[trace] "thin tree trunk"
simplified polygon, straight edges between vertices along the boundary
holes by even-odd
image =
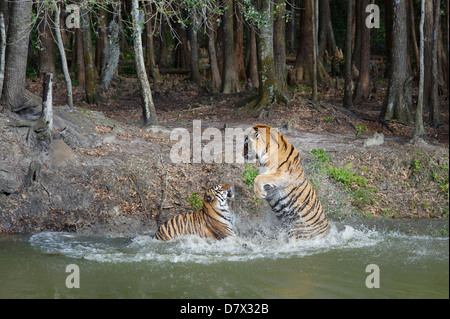
[[[3,12],[0,12],[0,102],[1,100],[2,94],[4,81],[5,65],[6,42],[6,30],[4,16]]]
[[[79,86],[85,86],[86,75],[85,73],[84,52],[83,41],[82,32],[80,28],[76,28],[78,29],[75,29],[75,34],[76,42],[75,40],[76,48],[76,75],[77,81]]]
[[[50,15],[48,9],[44,9],[38,20],[38,36],[39,48],[38,52],[39,68],[39,76],[42,76],[46,72],[50,72],[54,74],[56,72],[55,61],[55,47],[50,24]]]
[[[285,32],[286,28],[285,15],[286,9],[284,0],[275,0],[274,3],[279,8],[275,16],[273,30],[274,38],[273,36],[274,59],[274,63],[277,85],[279,92],[282,92],[282,94],[287,95],[288,91],[287,87],[286,60],[286,39]]]
[[[415,123],[413,137],[413,141],[425,136],[425,133],[423,123],[423,105],[424,99],[423,95],[424,91],[424,31],[425,9],[425,0],[421,0],[421,8],[420,31],[420,42],[419,65],[419,87],[418,100],[416,114],[415,119]]]
[[[82,25],[82,29],[83,47],[84,53],[85,75],[85,87],[86,99],[87,103],[92,104],[97,104],[99,100],[99,96],[97,91],[96,80],[96,75],[94,59],[93,55],[94,53],[91,34],[90,22],[89,13],[86,9],[81,9]]]
[[[219,89],[221,85],[221,79],[218,64],[216,51],[215,46],[215,36],[217,29],[215,19],[211,19],[211,27],[207,27],[208,41],[208,45],[210,61],[211,77],[211,87],[214,89]]]
[[[241,14],[238,5],[236,4],[237,0],[234,0],[235,7],[234,20],[233,28],[234,30],[234,49],[235,53],[236,69],[238,76],[239,81],[247,81],[246,74],[244,64],[244,56],[243,52],[244,46],[244,39],[243,35],[244,27]]]
[[[250,32],[250,49],[249,70],[249,75],[251,83],[253,88],[259,88],[259,84],[258,65],[258,57],[256,39],[256,35],[255,30],[251,29]]]
[[[370,93],[370,29],[365,24],[365,19],[366,13],[365,9],[369,4],[370,0],[362,0],[359,7],[360,11],[357,15],[357,17],[360,21],[359,25],[361,30],[360,51],[359,76],[356,84],[354,101],[356,102],[362,100],[368,100]]]
[[[227,8],[224,13],[223,19],[224,27],[224,33],[223,31],[224,39],[224,61],[222,77],[221,92],[226,94],[240,92],[241,88],[239,82],[236,66],[235,57],[234,43],[233,20],[233,0],[226,0],[225,3]]]
[[[346,108],[352,108],[352,16],[353,18],[352,9],[353,5],[351,0],[347,0],[347,12],[346,27],[345,50],[345,76],[344,93],[343,106]]]
[[[200,82],[201,82],[199,69],[198,48],[198,43],[197,38],[198,26],[196,14],[194,11],[191,18],[191,26],[189,27],[190,41],[190,45],[191,51],[190,58],[191,80],[196,86],[200,86]]]
[[[141,92],[142,99],[143,121],[144,125],[158,125],[155,107],[153,101],[151,90],[146,71],[145,66],[143,54],[141,31],[142,33],[142,19],[140,19],[139,6],[138,0],[132,0],[132,7],[131,12],[133,24],[134,42],[134,49],[136,69],[139,85]]]
[[[72,84],[68,68],[66,56],[64,47],[61,34],[60,23],[60,10],[58,4],[54,0],[55,10],[55,31],[57,43],[61,58],[62,67],[66,83],[67,95],[67,105],[73,110],[73,101]]]
[[[439,92],[438,88],[439,84],[438,63],[439,32],[440,4],[440,0],[434,0],[434,18],[433,37],[432,60],[432,86],[430,103],[430,109],[429,120],[433,126],[441,126],[442,122],[440,114],[440,107]]]
[[[317,62],[318,64],[317,57],[317,29],[318,31],[316,20],[316,12],[317,0],[311,0],[311,8],[312,12],[311,16],[311,20],[313,35],[312,33],[313,41],[313,57],[312,55],[313,61],[313,69],[312,76],[313,84],[312,97],[312,101],[317,101],[318,97],[317,71]]]
[[[416,70],[420,69],[419,68],[420,61],[419,54],[419,49],[417,43],[417,39],[415,29],[415,28],[414,7],[412,1],[413,0],[408,0],[408,5],[410,13],[410,18],[411,36],[411,40],[413,45],[416,64]]]

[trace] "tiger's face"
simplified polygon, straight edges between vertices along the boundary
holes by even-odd
[[[250,162],[254,160],[258,160],[262,163],[264,163],[266,158],[270,155],[269,153],[270,149],[269,149],[268,145],[271,139],[271,129],[269,126],[258,124],[253,127],[248,135],[244,138],[244,158],[246,162]]]
[[[234,189],[232,185],[226,184],[219,184],[207,190],[204,198],[204,202],[208,204],[210,204],[218,208],[224,208],[228,206],[227,201],[230,198],[234,198]]]

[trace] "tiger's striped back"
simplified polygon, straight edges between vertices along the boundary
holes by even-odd
[[[203,238],[209,237],[215,239],[222,239],[229,236],[234,235],[232,224],[233,214],[228,207],[227,200],[234,197],[234,192],[233,187],[227,184],[221,184],[209,189],[206,193],[203,202],[202,212],[193,212],[186,214],[180,214],[173,217],[160,226],[154,236],[156,239],[165,241],[173,239],[180,236],[191,235],[196,235]]]
[[[305,176],[298,150],[280,133],[265,125],[257,124],[251,131],[245,140],[244,155],[247,160],[255,158],[261,163],[260,173],[254,181],[254,190],[258,197],[266,199],[278,218],[285,222],[289,229],[289,237],[294,240],[319,238],[327,234],[329,227],[328,221],[318,196]]]

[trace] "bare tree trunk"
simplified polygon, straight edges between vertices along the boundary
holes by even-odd
[[[249,75],[252,85],[253,88],[259,88],[259,84],[258,65],[258,57],[256,41],[256,35],[255,30],[251,29],[250,32],[250,49],[249,70]]]
[[[408,0],[408,5],[410,13],[410,18],[411,36],[411,40],[413,45],[416,64],[416,70],[419,70],[420,59],[419,56],[419,49],[417,43],[417,39],[415,29],[415,28],[414,7],[412,1],[413,0]]]
[[[73,110],[73,97],[72,84],[68,68],[66,56],[62,38],[61,34],[60,23],[60,10],[58,4],[54,0],[55,10],[55,31],[57,43],[61,58],[62,67],[66,83],[67,95],[67,105]]]
[[[329,0],[320,0],[319,3],[320,14],[319,33],[319,57],[323,57],[325,50],[327,51],[329,56],[332,57],[337,53],[338,49],[335,40],[333,28],[332,26],[331,15]]]
[[[95,62],[96,68],[101,73],[98,75],[103,75],[101,74],[104,58],[104,54],[108,45],[107,28],[107,11],[103,8],[100,7],[98,13],[98,20],[99,24],[98,25],[97,32],[98,36],[96,37],[95,56]]]
[[[412,78],[409,74],[407,64],[407,20],[406,22],[407,13],[406,2],[402,1],[397,1],[393,3],[393,19],[392,37],[396,41],[392,41],[391,56],[391,69],[388,88],[385,100],[382,107],[381,116],[384,120],[396,120],[404,123],[408,123],[412,121],[412,115],[411,111],[412,99],[411,84]]]
[[[352,11],[353,3],[352,5],[353,0],[347,0],[347,16],[346,23],[345,58],[345,76],[344,93],[343,106],[346,108],[352,108],[352,20],[353,16]]]
[[[45,71],[44,75],[43,88],[43,92],[42,101],[43,105],[41,117],[48,132],[50,138],[51,140],[51,133],[53,129],[53,105],[52,84],[53,74]]]
[[[158,125],[155,107],[154,105],[150,86],[146,72],[143,54],[141,33],[142,31],[142,19],[140,19],[139,6],[138,0],[132,0],[132,7],[131,12],[133,24],[134,42],[134,49],[136,69],[139,85],[141,92],[142,99],[143,121],[144,125]]]
[[[236,69],[238,76],[239,81],[247,81],[246,74],[244,64],[244,38],[243,36],[244,26],[239,8],[239,6],[235,3],[238,1],[234,0],[234,8],[235,8],[233,29],[234,31],[234,49],[235,53]]]
[[[6,30],[4,16],[3,12],[0,12],[0,102],[1,100],[2,94],[4,81],[5,65],[6,42]]]
[[[311,16],[311,20],[313,35],[312,33],[313,41],[313,57],[312,55],[313,63],[313,69],[312,76],[313,84],[312,97],[312,101],[317,101],[318,97],[317,71],[317,63],[318,65],[317,56],[317,31],[318,29],[316,19],[316,12],[317,0],[312,0],[311,3],[311,8],[312,12]]]
[[[233,0],[225,0],[226,5],[227,9],[225,10],[223,18],[224,28],[224,33],[223,31],[224,39],[224,63],[223,68],[221,88],[221,92],[226,94],[240,92],[241,88],[239,82],[236,66],[235,57],[234,42],[233,19]]]
[[[87,103],[92,104],[97,104],[99,100],[99,96],[97,91],[96,80],[96,73],[94,59],[93,55],[94,53],[91,34],[90,21],[90,13],[86,9],[82,9],[81,12],[83,43],[85,71],[85,87],[86,99]]]
[[[76,28],[75,31],[75,35],[76,41],[75,39],[76,49],[76,59],[75,63],[76,67],[76,75],[77,81],[79,86],[85,86],[86,76],[85,71],[84,52],[83,41],[82,32],[80,28]]]
[[[6,64],[4,84],[2,96],[2,101],[3,105],[7,110],[18,111],[32,107],[37,107],[40,103],[30,98],[30,93],[25,89],[26,79],[26,72],[29,38],[31,27],[32,5],[32,1],[27,0],[25,1],[19,1],[11,3],[9,23],[7,38],[9,43],[6,49]]]
[[[274,58],[274,63],[277,85],[279,92],[282,92],[282,94],[287,95],[288,91],[287,87],[286,60],[286,39],[285,32],[286,28],[285,15],[286,9],[284,0],[275,0],[273,5],[278,6],[278,10],[275,16],[273,30],[273,34],[276,36],[273,36]]]
[[[39,76],[42,76],[45,72],[49,72],[54,74],[56,72],[55,61],[55,47],[53,39],[51,28],[51,20],[48,8],[45,8],[41,14],[38,19],[38,36],[39,48],[38,52],[39,70]]]
[[[147,4],[149,5],[145,5],[146,18],[147,22],[146,24],[147,46],[147,58],[153,80],[154,90],[157,91],[158,89],[158,84],[161,80],[159,70],[155,62],[154,51],[153,29],[152,24],[151,16],[150,14],[151,4]]]
[[[438,88],[439,84],[438,63],[439,32],[440,4],[440,0],[434,0],[434,18],[433,37],[432,60],[432,86],[430,104],[430,109],[429,120],[433,126],[441,126],[442,122],[440,114],[440,107],[439,92]]]
[[[360,20],[359,26],[361,30],[360,50],[359,76],[356,84],[354,101],[356,102],[362,100],[368,100],[370,93],[370,30],[365,24],[365,19],[366,13],[365,9],[369,4],[369,0],[360,1],[359,11],[355,17]]]
[[[190,44],[191,51],[190,58],[191,80],[196,86],[200,86],[200,82],[201,82],[199,69],[198,48],[198,43],[197,38],[198,26],[196,14],[194,11],[191,18],[191,25],[189,26]]]
[[[424,91],[424,31],[425,9],[425,0],[421,0],[421,8],[420,31],[420,42],[419,65],[419,91],[417,108],[416,113],[414,130],[413,137],[413,141],[414,141],[425,136],[425,133],[423,123],[423,105],[424,99],[423,95]]]
[[[214,89],[219,89],[221,85],[221,79],[218,64],[216,51],[215,46],[215,37],[217,29],[217,26],[214,19],[212,19],[211,24],[211,28],[207,28],[208,38],[208,45],[210,61],[211,77],[211,87]]]

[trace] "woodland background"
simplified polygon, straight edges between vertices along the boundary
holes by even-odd
[[[212,183],[227,182],[235,184],[239,194],[234,209],[243,215],[257,216],[262,207],[243,180],[244,165],[228,164],[175,165],[168,159],[172,144],[165,129],[180,127],[192,128],[192,120],[202,119],[202,127],[248,126],[261,122],[281,129],[300,150],[303,163],[331,219],[345,216],[430,217],[443,220],[442,232],[448,236],[448,118],[449,114],[448,91],[448,0],[369,1],[320,0],[260,1],[249,0],[77,1],[0,1],[0,232],[9,233],[51,230],[78,230],[101,225],[100,230],[144,231],[154,226],[155,220],[191,209],[188,199]],[[372,13],[365,10],[372,3],[379,8],[379,27],[368,28],[365,21]],[[366,146],[374,133],[382,133],[386,139],[376,140],[377,146]]]

